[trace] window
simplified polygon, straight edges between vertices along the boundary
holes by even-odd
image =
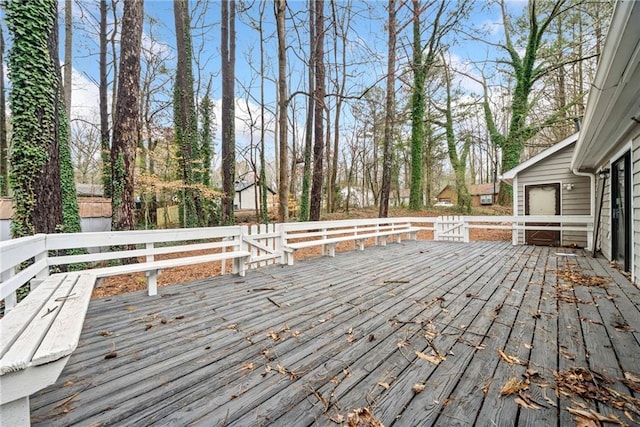
[[[480,201],[481,205],[489,205],[493,204],[493,195],[481,195],[480,197]]]

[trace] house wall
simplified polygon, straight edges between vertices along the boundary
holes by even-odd
[[[574,175],[570,169],[571,161],[575,144],[572,144],[520,172],[517,178],[517,212],[519,216],[525,214],[525,186],[550,183],[560,183],[561,215],[590,215],[590,203],[591,183],[588,177]],[[561,245],[576,245],[582,247],[587,246],[587,237],[586,232],[563,232],[561,236]],[[524,231],[520,231],[517,242],[524,244]],[[572,187],[570,191],[563,187],[569,183]]]
[[[636,127],[636,134],[632,144],[632,189],[632,199],[633,219],[632,223],[633,249],[633,279],[635,283],[640,283],[640,127]]]
[[[604,162],[599,165],[598,169],[611,168],[611,164],[621,156],[627,149],[631,148],[631,182],[632,190],[631,197],[632,227],[631,234],[632,238],[631,273],[635,283],[640,283],[640,125],[638,125],[624,140],[614,146],[612,153]],[[606,258],[612,260],[612,251],[611,190],[611,177],[609,177],[606,182],[601,212],[600,234],[597,247]],[[596,205],[596,209],[600,208]]]

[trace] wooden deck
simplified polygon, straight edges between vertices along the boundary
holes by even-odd
[[[523,246],[515,247],[505,242],[446,243],[426,241],[408,242],[302,261],[293,266],[273,266],[247,272],[246,278],[227,276],[161,288],[159,297],[148,297],[142,292],[91,301],[79,346],[56,384],[31,398],[32,424],[53,425],[182,425],[293,426],[346,424],[349,412],[365,407],[386,426],[481,425],[563,426],[576,424],[567,407],[617,418],[631,426],[640,419],[638,400],[640,393],[640,292],[603,259],[594,259],[579,250]],[[501,389],[512,378],[522,381],[520,394],[500,396]],[[606,277],[607,282],[585,281],[583,275]],[[554,371],[567,374],[556,382]],[[594,378],[587,387],[578,380]]]

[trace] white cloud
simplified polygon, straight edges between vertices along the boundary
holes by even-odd
[[[97,84],[89,79],[76,69],[72,69],[72,86],[71,109],[71,119],[80,119],[99,124],[99,88]],[[108,93],[109,109],[110,105],[111,95]]]

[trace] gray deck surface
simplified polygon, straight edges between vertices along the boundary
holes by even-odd
[[[58,382],[30,399],[33,425],[165,425],[336,425],[346,424],[348,412],[366,406],[385,426],[472,425],[575,426],[575,419],[565,408],[583,405],[601,414],[612,414],[633,425],[622,409],[555,390],[554,372],[581,366],[616,380],[608,387],[637,399],[639,393],[620,381],[626,372],[640,377],[640,292],[604,259],[594,259],[580,250],[510,245],[506,242],[447,243],[427,241],[407,242],[300,261],[293,266],[272,266],[250,271],[245,278],[230,275],[161,288],[158,298],[136,293],[95,300],[90,305],[80,342]],[[556,275],[557,269],[610,278],[603,286],[565,285]],[[500,396],[500,390],[510,378],[522,379],[529,369],[530,385],[519,399],[540,408],[527,409],[515,402],[518,395]],[[426,386],[419,394],[411,390],[416,383]],[[509,363],[498,351],[520,363]],[[117,357],[104,359],[112,351]]]

